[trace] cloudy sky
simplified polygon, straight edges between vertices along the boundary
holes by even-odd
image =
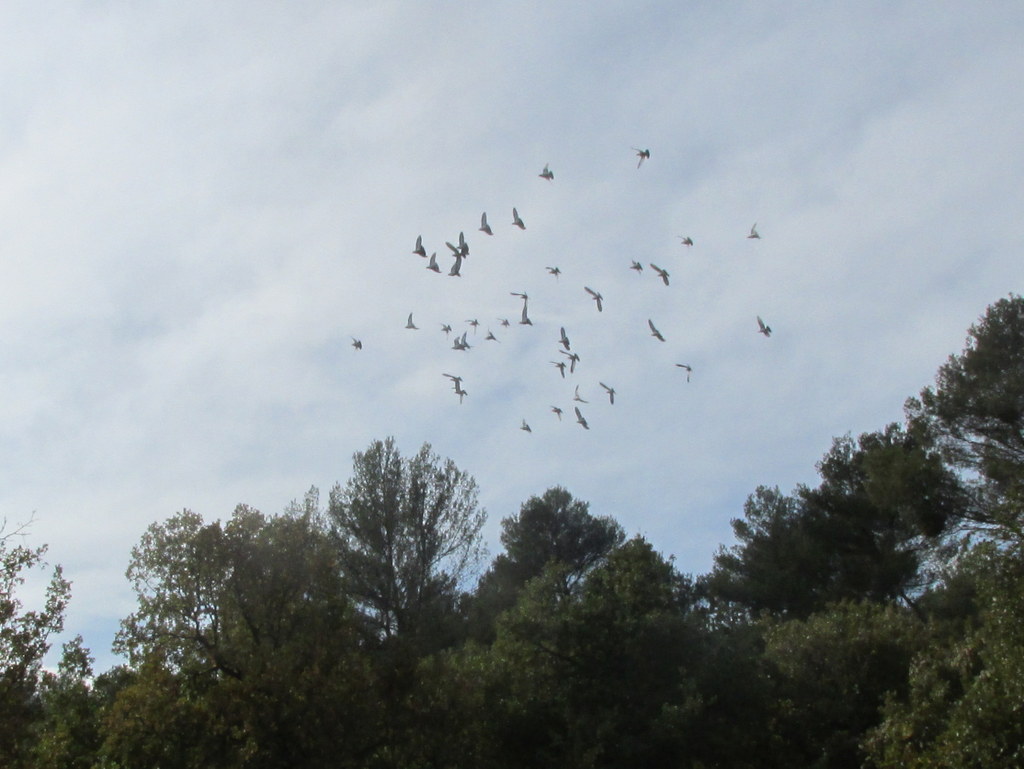
[[[837,435],[874,430],[901,418],[903,400],[927,385],[987,305],[1022,287],[1024,12],[1018,3],[947,3],[495,2],[228,2],[16,4],[0,13],[0,452],[0,517],[12,524],[35,516],[28,543],[44,544],[75,585],[67,630],[82,634],[105,670],[117,622],[134,608],[123,570],[144,527],[184,508],[225,519],[240,501],[274,514],[314,485],[324,492],[350,475],[352,454],[389,435],[409,454],[426,442],[476,478],[490,519],[485,531],[493,555],[501,521],[529,497],[559,483],[694,573],[705,572],[755,486],[815,483],[815,464]],[[563,381],[557,367],[559,328],[564,327],[581,362]],[[446,275],[460,231],[471,247],[459,278]],[[435,275],[412,250],[419,234],[444,271]],[[441,324],[468,334],[469,352],[453,351]],[[444,373],[459,375],[469,394],[461,405]],[[531,326],[519,325],[522,302],[509,292],[528,292]],[[756,333],[759,314],[775,330],[770,339]],[[571,406],[579,405],[591,429],[576,424]],[[486,210],[495,235],[477,230]],[[583,286],[603,294],[602,313]],[[649,264],[669,270],[666,287]],[[634,148],[651,150],[639,169]],[[612,406],[599,381],[617,390]],[[511,226],[515,206],[527,229]],[[537,177],[548,162],[555,180]]]

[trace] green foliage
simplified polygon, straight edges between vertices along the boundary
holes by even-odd
[[[774,741],[772,766],[861,767],[864,757],[857,747],[868,729],[880,722],[879,710],[889,692],[905,695],[910,658],[924,646],[926,627],[905,610],[866,602],[862,603],[840,603],[805,620],[769,621],[766,627],[764,659],[773,684],[772,703],[767,709]]]
[[[588,503],[573,498],[565,488],[553,487],[539,497],[533,496],[522,505],[518,515],[503,519],[501,540],[506,552],[497,556],[478,584],[472,605],[472,615],[475,638],[491,642],[494,636],[494,623],[498,615],[514,605],[524,585],[554,565],[562,580],[562,590],[567,593],[615,548],[623,543],[625,536],[620,525],[611,517],[596,517],[590,514]]]
[[[977,601],[981,608],[976,627],[949,643],[934,644],[915,659],[911,671],[909,696],[891,698],[885,707],[885,720],[865,743],[879,767],[927,767],[1006,769],[1024,764],[1024,560],[1019,549],[1000,550],[987,543],[976,547],[964,560],[960,569],[968,573],[978,587]]]
[[[363,695],[373,686],[372,675],[359,649],[356,627],[329,535],[307,514],[270,518],[241,505],[227,524],[207,524],[188,510],[161,524],[152,525],[134,550],[128,573],[138,595],[139,609],[125,620],[118,641],[138,670],[134,680],[119,692],[105,723],[105,754],[125,766],[356,766],[357,757],[373,749],[379,715],[376,704]]]
[[[390,437],[354,455],[353,474],[345,486],[332,488],[327,514],[335,537],[339,562],[349,594],[355,599],[365,618],[371,638],[385,640],[402,635],[429,650],[445,644],[445,622],[450,620],[459,587],[477,561],[481,551],[480,531],[487,515],[477,504],[477,487],[472,477],[457,468],[451,460],[442,461],[425,443],[414,457],[403,458]]]
[[[966,346],[961,354],[952,356],[938,371],[935,386],[924,389],[918,399],[908,399],[906,406],[907,415],[916,431],[940,449],[947,460],[954,466],[977,474],[975,519],[984,524],[1000,523],[993,518],[992,505],[998,504],[1000,496],[1024,483],[1024,298],[1011,295],[990,306],[983,317],[970,328]]]
[[[24,526],[4,535],[4,525],[0,523],[0,725],[0,767],[20,767],[31,747],[30,738],[33,724],[40,715],[37,693],[40,682],[42,661],[50,646],[49,638],[63,629],[64,613],[70,597],[70,583],[64,579],[59,565],[54,568],[46,588],[44,606],[40,609],[26,610],[18,595],[18,590],[25,582],[27,572],[44,567],[45,547],[29,548],[20,544],[11,546],[10,539],[23,533]]]
[[[782,495],[778,489],[759,488],[746,502],[743,519],[732,522],[739,545],[719,551],[706,584],[712,599],[737,603],[756,614],[762,612],[802,618],[834,602],[844,600],[888,601],[898,597],[913,606],[911,594],[922,585],[921,563],[931,544],[929,538],[941,534],[950,521],[960,514],[963,494],[954,476],[942,466],[937,455],[928,451],[895,424],[882,431],[861,435],[856,442],[848,436],[837,440],[818,466],[822,480],[818,488],[799,487],[793,496]]]
[[[695,639],[687,621],[689,591],[684,579],[642,539],[633,539],[611,553],[606,563],[594,569],[579,591],[567,594],[563,589],[564,575],[556,564],[528,585],[515,609],[500,619],[498,637],[493,647],[492,685],[501,695],[491,702],[492,744],[498,766],[560,766],[582,767],[644,765],[666,765],[681,748],[695,704],[685,671]]]
[[[37,726],[37,735],[34,750],[34,766],[38,769],[89,769],[95,762],[102,742],[99,719],[100,693],[94,693],[91,685],[92,673],[92,660],[80,636],[64,644],[62,658],[56,674],[50,673],[44,676],[41,688],[41,703],[43,715]]]

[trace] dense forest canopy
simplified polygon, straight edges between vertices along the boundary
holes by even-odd
[[[966,347],[940,367],[935,382],[905,404],[906,420],[860,436],[838,436],[817,465],[820,483],[786,492],[768,486],[756,488],[733,523],[736,543],[720,548],[707,575],[683,575],[643,537],[627,538],[620,524],[558,486],[542,492],[502,521],[501,551],[488,565],[480,562],[483,516],[474,479],[426,446],[406,457],[390,437],[355,455],[350,480],[333,488],[323,508],[316,488],[277,516],[239,505],[227,520],[208,522],[188,509],[150,526],[131,553],[127,576],[138,600],[114,641],[126,663],[98,674],[79,637],[65,644],[59,668],[46,671],[42,663],[72,595],[59,567],[45,566],[45,548],[28,548],[18,527],[0,529],[0,765],[7,767],[360,767],[847,767],[1020,767],[1024,755],[1024,299],[1012,295],[995,303],[969,331]],[[18,594],[29,571],[53,568],[42,608],[26,608]]]

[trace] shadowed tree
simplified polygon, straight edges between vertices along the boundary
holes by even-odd
[[[503,519],[501,538],[506,553],[498,555],[480,581],[474,598],[472,613],[474,633],[480,640],[493,638],[493,623],[498,614],[512,607],[524,585],[530,580],[541,575],[548,566],[556,563],[562,591],[569,593],[587,573],[605,560],[609,553],[624,542],[624,531],[612,517],[590,515],[588,503],[573,498],[563,487],[552,487],[539,496],[533,496],[522,505],[518,515]]]
[[[691,663],[698,658],[699,632],[688,618],[692,603],[691,585],[639,536],[614,549],[574,592],[566,594],[559,564],[552,562],[541,576],[528,583],[518,604],[499,619],[497,639],[489,651],[492,664],[486,672],[489,695],[481,713],[491,766],[582,767],[681,766],[700,705],[694,698]]]
[[[118,692],[105,723],[104,753],[121,765],[203,767],[356,766],[380,738],[372,726],[380,720],[373,700],[365,696],[373,680],[361,652],[354,612],[345,592],[330,536],[308,514],[270,517],[240,505],[227,523],[205,524],[199,515],[185,511],[160,524],[151,525],[133,551],[128,575],[138,597],[138,609],[123,622],[115,650],[128,653],[135,677]]]
[[[908,687],[908,672],[913,655],[924,647],[926,626],[904,608],[867,602],[840,602],[803,620],[766,621],[764,661],[771,686],[761,716],[771,727],[771,738],[763,766],[808,766],[839,769],[857,769],[865,765],[865,756],[858,747],[867,732],[881,721],[880,708],[888,695],[905,695]]]
[[[391,437],[353,455],[353,474],[344,487],[337,484],[331,492],[327,515],[336,543],[339,564],[348,592],[360,608],[372,638],[386,641],[399,635],[429,644],[453,611],[459,587],[479,558],[482,548],[480,534],[486,514],[477,504],[477,486],[472,477],[457,468],[451,460],[441,460],[425,443],[416,455],[406,458],[401,455]]]
[[[55,567],[46,588],[44,605],[41,609],[25,610],[17,591],[24,584],[27,573],[44,565],[45,546],[33,549],[20,544],[11,546],[11,539],[24,533],[24,526],[5,533],[5,521],[0,521],[0,767],[20,767],[27,759],[32,723],[41,716],[37,696],[44,656],[49,651],[49,638],[63,629],[64,613],[70,597],[70,583],[63,578],[60,566]]]
[[[836,440],[818,466],[822,482],[815,488],[799,487],[791,497],[761,486],[746,502],[743,518],[732,522],[739,545],[719,551],[706,582],[711,598],[732,602],[752,611],[804,617],[834,601],[865,599],[882,602],[897,597],[914,607],[914,594],[926,580],[920,568],[936,537],[963,513],[963,489],[934,452],[928,451],[912,436],[894,424],[879,432],[863,434],[856,442],[848,436]]]
[[[960,558],[959,571],[977,587],[976,601],[981,610],[961,637],[939,638],[917,656],[910,668],[910,695],[890,698],[883,710],[884,719],[864,743],[876,766],[886,769],[938,767],[942,769],[1015,769],[1024,764],[1024,603],[1024,560],[1020,541],[1006,548],[985,541]]]
[[[1020,517],[1009,516],[1000,501],[1006,494],[1019,494],[1024,480],[1024,299],[1012,294],[990,306],[983,317],[969,329],[966,347],[961,354],[951,356],[938,372],[935,385],[922,391],[919,398],[907,400],[906,410],[912,429],[940,450],[948,462],[966,473],[971,480],[975,499],[970,513],[977,523],[1011,526],[1021,535]]]
[[[37,727],[33,752],[35,769],[88,769],[95,765],[101,743],[99,712],[103,697],[103,688],[92,686],[92,661],[79,636],[64,644],[63,654],[56,673],[47,672],[40,687],[43,716]]]

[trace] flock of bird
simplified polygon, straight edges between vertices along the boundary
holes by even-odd
[[[574,374],[580,361],[579,353],[573,350],[565,326],[559,328],[558,351],[565,358],[551,361],[563,379]],[[461,277],[464,264],[471,252],[464,232],[460,232],[456,243],[444,241],[453,261],[447,273],[448,277]],[[418,235],[412,253],[428,261],[425,269],[441,274],[436,250],[428,255],[422,235]],[[578,424],[588,431],[590,426],[578,404],[589,404],[581,395],[578,383],[574,388],[572,408]],[[442,376],[450,381],[460,404],[469,393],[463,386],[464,378],[460,375],[442,372]],[[533,326],[528,313],[529,295],[522,291],[511,291],[509,294],[523,300],[519,325]],[[467,332],[454,335],[451,349],[467,353],[472,347]],[[594,302],[599,313],[604,311],[604,298],[600,292],[588,286],[584,286],[584,291]],[[666,287],[670,285],[670,274],[667,270],[653,263],[648,263],[651,269]],[[651,157],[650,149],[635,148],[638,169]],[[525,231],[526,225],[517,208],[513,206],[511,225]],[[478,230],[488,236],[494,236],[485,211],[481,216]],[[615,388],[599,381],[598,383],[607,396],[610,405],[615,405]],[[757,315],[757,332],[769,338],[773,330]],[[647,323],[652,337],[661,342],[667,341],[649,317]],[[550,182],[554,180],[554,174],[546,163],[538,176]],[[674,363],[685,372],[688,383],[694,368],[686,363]],[[404,328],[413,331],[419,330],[410,311]],[[561,422],[565,409],[553,404],[549,409]],[[557,280],[561,274],[560,267],[548,266],[545,271]],[[630,268],[640,274],[646,268],[639,262],[631,259]],[[679,235],[682,246],[691,247],[695,244],[692,237]],[[451,324],[443,323],[440,330],[449,338],[454,333]],[[352,337],[352,346],[356,351],[364,349],[362,339]],[[756,223],[750,229],[747,239],[760,239]],[[523,418],[520,425],[522,431],[532,433],[531,425]],[[466,323],[476,332],[479,325],[478,319],[467,319]],[[483,341],[500,341],[489,329]],[[506,318],[498,318],[503,327],[511,327],[511,322]]]

